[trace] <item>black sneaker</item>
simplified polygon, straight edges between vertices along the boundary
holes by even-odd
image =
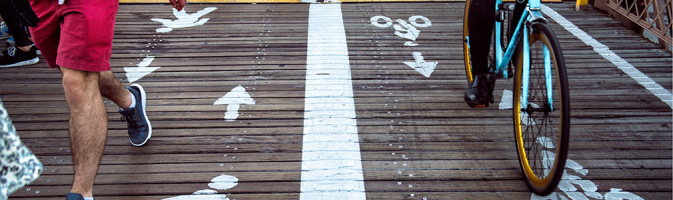
[[[34,45],[31,47],[31,51],[33,51],[33,49],[36,53],[36,55],[42,55],[40,50]]]
[[[75,193],[68,193],[66,197],[66,200],[84,200],[83,196],[81,194]]]
[[[36,52],[36,48],[31,48],[30,52],[25,52],[15,47],[9,47],[8,49],[2,52],[3,56],[0,56],[0,68],[5,68],[21,66],[30,65],[35,64],[39,62],[39,58],[37,56]]]
[[[151,137],[152,132],[152,128],[150,122],[147,117],[145,109],[146,99],[145,92],[141,86],[137,84],[134,84],[126,88],[134,95],[136,103],[135,108],[118,111],[123,115],[122,120],[123,121],[127,122],[128,131],[129,137],[130,142],[135,146],[141,146],[145,144]]]
[[[36,53],[36,55],[42,55],[40,50],[34,45],[32,45],[31,48],[30,52],[31,51],[35,51]],[[9,50],[3,50],[0,55],[1,56],[7,56],[9,54],[8,51]]]
[[[485,75],[478,75],[474,78],[472,83],[470,83],[467,90],[466,90],[464,99],[467,104],[471,107],[480,107],[483,105],[487,107],[490,99],[488,88],[488,75],[484,74]]]

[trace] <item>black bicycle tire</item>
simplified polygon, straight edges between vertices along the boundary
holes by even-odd
[[[569,92],[566,69],[562,51],[555,35],[547,25],[542,23],[538,23],[531,26],[534,29],[533,34],[542,34],[547,40],[555,60],[556,72],[557,79],[560,95],[560,110],[559,138],[557,143],[558,149],[555,153],[555,160],[549,176],[544,180],[542,186],[536,182],[537,177],[531,177],[531,172],[526,172],[526,167],[530,170],[530,166],[524,166],[528,163],[528,158],[524,157],[525,147],[524,140],[520,137],[521,125],[516,125],[521,123],[519,112],[520,90],[521,85],[522,61],[522,54],[520,54],[515,76],[513,109],[514,131],[516,142],[517,153],[520,161],[519,163],[527,184],[532,191],[537,194],[543,196],[549,194],[555,190],[562,177],[566,161],[569,148],[570,112]]]

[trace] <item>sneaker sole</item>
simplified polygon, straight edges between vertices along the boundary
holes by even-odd
[[[39,58],[35,57],[37,58],[35,58],[28,60],[12,64],[6,65],[0,65],[0,68],[4,68],[15,67],[22,66],[31,65],[35,64],[39,62]]]
[[[139,144],[135,144],[129,139],[132,145],[137,146],[142,146],[151,138],[152,134],[152,127],[150,121],[147,116],[146,113],[146,95],[144,90],[141,85],[136,84],[132,84],[131,87],[135,87],[139,91],[141,98],[141,100],[140,105],[141,105],[143,109],[142,110],[144,118],[147,120],[148,130],[149,128],[148,134],[148,138],[147,136],[146,140]]]
[[[490,100],[486,100],[490,98],[488,98],[482,101],[473,101],[466,99],[463,100],[472,108],[478,108],[489,107]]]

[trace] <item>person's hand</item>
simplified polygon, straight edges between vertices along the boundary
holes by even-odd
[[[169,0],[172,6],[178,10],[179,11],[181,11],[187,3],[187,0]]]

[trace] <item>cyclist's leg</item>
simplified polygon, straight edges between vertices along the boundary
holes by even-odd
[[[0,16],[4,19],[9,31],[14,38],[15,44],[18,47],[30,46],[32,43],[29,39],[29,37],[26,29],[27,25],[21,17],[15,6],[13,1],[8,1],[2,0],[0,3]],[[27,47],[28,49],[31,47]]]
[[[528,2],[528,0],[516,0],[515,7],[513,14],[511,23],[509,24],[514,24],[514,25],[509,27],[510,31],[510,33],[514,32],[514,30],[516,27],[516,22],[517,24],[519,20],[521,16],[521,15],[525,9],[526,5]]]
[[[470,52],[472,60],[472,71],[473,75],[484,74],[488,73],[488,63],[487,59],[489,51],[492,33],[495,21],[495,0],[472,0],[469,10],[468,17],[468,26],[470,42]]]
[[[491,38],[495,21],[495,0],[472,0],[468,13],[468,25],[470,52],[473,80],[468,86],[464,99],[470,106],[487,104],[490,99],[488,92],[488,83],[487,79],[488,69],[488,56],[490,48]]]

